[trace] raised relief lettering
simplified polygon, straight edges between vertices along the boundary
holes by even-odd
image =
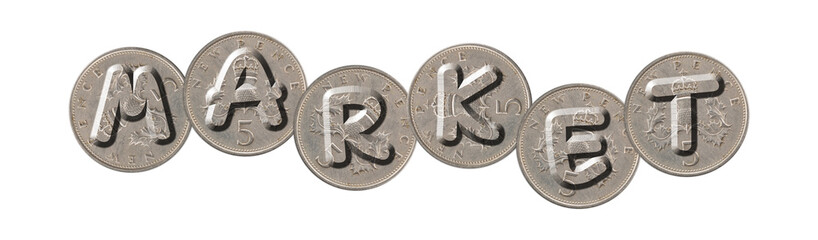
[[[163,83],[167,85],[169,83],[173,86],[173,90],[175,93],[178,89],[178,86],[174,79],[170,78],[165,78],[163,82]]]
[[[666,102],[670,101],[670,117],[671,121],[670,126],[670,133],[671,147],[676,155],[687,156],[695,152],[697,142],[696,140],[697,124],[696,99],[703,98],[708,98],[719,95],[724,86],[722,78],[716,74],[710,73],[706,74],[660,78],[654,79],[647,83],[646,88],[646,97],[650,100],[657,103]],[[678,71],[680,63],[675,62],[675,66]]]
[[[222,131],[229,128],[232,118],[236,109],[243,109],[250,108],[256,115],[267,130],[276,131],[283,129],[287,123],[287,115],[283,104],[287,97],[287,88],[274,79],[270,67],[261,54],[256,50],[249,48],[239,48],[230,54],[206,93],[206,100],[207,106],[205,118],[206,126],[215,131]]]
[[[132,69],[121,64],[116,64],[107,69],[96,113],[93,121],[89,140],[93,141],[94,145],[101,147],[110,147],[116,141],[119,130],[125,126],[122,120],[133,122],[146,118],[147,127],[134,131],[129,138],[130,144],[147,146],[151,142],[160,145],[165,145],[170,143],[174,140],[176,132],[164,85],[157,70],[150,66],[143,66]]]
[[[434,105],[436,120],[435,137],[443,146],[454,146],[459,144],[463,135],[475,142],[491,146],[500,144],[505,136],[504,128],[501,124],[493,122],[487,117],[485,109],[476,110],[470,105],[474,102],[482,102],[481,97],[499,86],[503,79],[503,74],[499,69],[491,65],[485,65],[465,76],[462,68],[458,64],[449,63],[441,66],[437,72],[437,90]],[[479,129],[488,130],[490,136],[479,136],[473,131]]]
[[[252,120],[238,120],[238,126],[237,130],[239,134],[242,134],[247,136],[247,140],[243,141],[242,142],[239,138],[236,143],[241,146],[247,146],[251,144],[254,140],[254,136],[253,132],[249,130],[242,127],[244,125],[248,125],[252,123]]]
[[[196,78],[192,78],[190,81],[190,83],[193,89],[194,88],[201,88],[201,80]]]
[[[99,70],[101,69],[95,68],[93,71],[94,75],[98,78],[102,76],[103,74],[104,73]]]
[[[548,113],[545,120],[545,129],[544,147],[548,171],[554,181],[570,191],[560,193],[566,196],[574,195],[573,191],[588,188],[598,183],[610,175],[613,169],[610,159],[605,155],[608,148],[608,142],[601,136],[593,132],[606,129],[610,121],[609,113],[602,107],[579,107],[577,108],[568,108],[555,110]],[[568,161],[568,169],[558,171],[557,163],[563,163]],[[557,151],[555,146],[558,142],[565,145],[565,151]],[[542,152],[543,148],[534,150]],[[578,165],[579,160],[584,160]]]
[[[496,100],[496,106],[495,113],[498,114],[506,115],[510,112],[508,112],[510,105],[516,105],[517,112],[514,112],[514,115],[520,115],[522,112],[522,105],[520,100],[516,98],[514,98],[507,100],[503,106],[500,101],[501,100]]]
[[[149,162],[154,162],[156,159],[152,151],[148,150],[144,155],[145,162],[151,163]]]
[[[393,145],[388,142],[388,134],[382,131],[378,131],[386,117],[387,111],[387,105],[381,94],[369,88],[357,86],[343,86],[330,89],[323,95],[322,107],[320,113],[320,119],[315,119],[316,123],[320,121],[320,130],[323,135],[324,157],[317,159],[317,163],[322,167],[343,168],[352,165],[354,174],[374,169],[378,165],[388,165],[393,161],[396,155]],[[343,156],[340,161],[335,155],[333,149],[343,141]],[[353,155],[359,157],[353,160]]]

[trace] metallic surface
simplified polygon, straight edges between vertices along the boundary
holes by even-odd
[[[618,195],[630,182],[638,164],[638,156],[627,138],[624,128],[624,105],[615,95],[595,86],[580,84],[572,84],[555,88],[538,99],[525,117],[518,135],[517,155],[522,172],[529,184],[542,196],[552,202],[562,206],[574,208],[586,208],[603,204]]]
[[[715,59],[701,54],[681,52],[661,57],[644,68],[634,81],[629,91],[626,101],[626,120],[629,137],[641,156],[649,164],[663,172],[679,176],[694,176],[711,172],[724,164],[736,153],[746,134],[749,113],[744,91],[735,75],[726,67]]]
[[[293,112],[299,99],[306,88],[306,81],[300,64],[290,51],[278,41],[266,35],[250,32],[234,32],[219,37],[207,44],[194,59],[188,69],[185,87],[185,99],[187,112],[197,133],[209,144],[215,148],[227,153],[237,155],[255,155],[265,153],[283,144],[292,134],[292,124]]]
[[[137,172],[152,169],[166,162],[179,150],[187,138],[190,128],[184,111],[182,87],[185,79],[179,69],[170,61],[163,56],[150,50],[138,48],[120,48],[101,55],[85,68],[76,82],[71,98],[70,109],[71,126],[76,138],[87,154],[104,166],[116,170],[126,172]]]
[[[360,190],[379,186],[394,177],[405,165],[412,153],[416,141],[409,122],[406,92],[400,84],[389,75],[379,70],[364,66],[347,66],[332,70],[318,78],[309,88],[300,102],[297,114],[295,138],[298,151],[306,166],[319,178],[329,184],[343,189]]]
[[[471,44],[452,46],[435,54],[420,68],[410,88],[410,111],[411,121],[422,147],[438,160],[455,167],[472,168],[487,166],[500,160],[511,152],[516,144],[515,134],[518,130],[519,123],[531,103],[530,89],[522,71],[510,58],[497,50],[486,46]]]

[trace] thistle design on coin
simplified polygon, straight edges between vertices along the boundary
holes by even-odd
[[[329,184],[343,189],[358,190],[371,188],[382,184],[394,177],[405,165],[414,149],[415,138],[408,121],[407,94],[400,84],[390,76],[374,68],[362,66],[346,66],[331,71],[318,78],[309,88],[300,102],[296,123],[295,139],[299,153],[307,167],[318,177]]]
[[[482,167],[497,162],[512,151],[516,143],[513,133],[517,132],[519,123],[531,102],[530,91],[526,80],[522,72],[510,58],[497,50],[486,46],[471,44],[450,47],[434,55],[421,67],[414,80],[410,89],[410,114],[412,124],[422,146],[433,156],[444,163],[454,166],[468,168]]]
[[[187,117],[183,113],[183,95],[181,90],[184,80],[182,74],[174,64],[164,57],[150,50],[138,48],[120,48],[104,54],[92,62],[82,73],[76,83],[72,94],[70,107],[72,128],[78,141],[85,151],[100,164],[115,170],[127,172],[135,172],[148,170],[163,164],[173,156],[183,144],[189,132]]]
[[[532,109],[525,116],[518,137],[517,154],[521,169],[527,181],[543,197],[559,205],[574,208],[592,207],[607,202],[621,192],[629,183],[638,164],[638,156],[628,141],[624,128],[624,104],[612,94],[595,86],[580,84],[573,84],[559,87],[546,93],[535,102]]]
[[[666,173],[681,176],[692,176],[704,174],[714,170],[726,163],[736,152],[746,134],[748,110],[743,89],[734,74],[717,60],[698,53],[674,53],[660,58],[648,65],[635,79],[628,94],[626,109],[627,129],[631,140],[640,154],[649,164]]]
[[[227,153],[238,155],[256,155],[272,150],[287,140],[292,135],[292,125],[289,121],[299,99],[306,88],[306,82],[300,64],[286,47],[271,37],[262,34],[250,32],[235,32],[220,37],[207,44],[194,59],[188,70],[185,98],[188,113],[195,129],[204,140],[212,146]]]

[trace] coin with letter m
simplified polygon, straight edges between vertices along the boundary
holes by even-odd
[[[104,166],[118,171],[131,172],[145,171],[156,167],[168,161],[181,147],[187,138],[190,127],[184,111],[183,92],[184,77],[177,67],[169,60],[156,52],[140,48],[119,48],[104,54],[91,62],[81,74],[76,83],[71,96],[70,110],[71,124],[76,138],[87,154]]]

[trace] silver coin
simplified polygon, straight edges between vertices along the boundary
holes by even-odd
[[[104,166],[116,170],[126,172],[137,172],[152,169],[166,162],[179,150],[187,138],[190,128],[184,110],[182,86],[185,80],[181,72],[173,63],[163,56],[150,50],[138,48],[120,48],[103,54],[88,65],[78,78],[72,93],[70,107],[71,126],[76,138],[87,154]]]
[[[382,71],[367,66],[347,66],[332,70],[318,78],[309,88],[300,102],[297,114],[295,138],[297,149],[306,166],[319,178],[329,184],[343,189],[360,190],[379,186],[392,178],[404,167],[412,153],[416,141],[409,122],[406,92],[398,82]]]
[[[207,44],[195,57],[188,69],[185,87],[185,99],[187,112],[197,133],[211,146],[226,153],[237,155],[256,155],[271,151],[285,142],[292,134],[292,125],[291,121],[296,104],[306,88],[306,81],[300,64],[290,51],[282,44],[269,36],[252,32],[234,32],[219,37]]]
[[[496,49],[481,45],[467,44],[450,47],[432,56],[419,70],[410,88],[410,114],[413,127],[422,147],[438,160],[453,166],[467,168],[483,167],[499,161],[513,150],[516,144],[516,139],[513,134],[517,132],[520,121],[531,104],[531,98],[529,86],[521,70],[511,59]]]
[[[541,96],[524,118],[518,137],[517,154],[521,169],[526,179],[535,191],[548,200],[562,206],[574,208],[585,208],[600,205],[610,200],[623,191],[632,178],[638,164],[638,156],[627,138],[624,128],[624,105],[616,96],[596,86],[580,84],[560,86]]]
[[[636,78],[630,88],[626,101],[626,120],[629,137],[641,156],[652,166],[666,173],[679,176],[695,176],[710,172],[725,164],[738,150],[746,134],[748,119],[748,107],[744,91],[735,75],[726,67],[715,59],[701,54],[681,52],[661,57],[648,65]]]

